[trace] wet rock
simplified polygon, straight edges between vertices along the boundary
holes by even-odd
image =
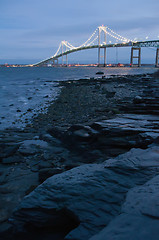
[[[69,209],[65,208],[57,210],[55,209],[42,208],[38,207],[40,208],[23,209],[22,208],[20,212],[14,212],[14,217],[17,219],[18,229],[12,229],[10,238],[6,239],[13,240],[18,240],[22,239],[27,240],[27,239],[32,240],[53,239],[57,239],[58,240],[63,239],[66,234],[72,229],[78,226],[79,224],[79,220],[77,216],[72,212]],[[23,220],[25,220],[25,223],[23,223]],[[4,236],[1,233],[0,236]]]
[[[98,132],[90,127],[91,126],[76,125],[74,125],[69,128],[67,133],[66,138],[67,140],[68,135],[71,139],[72,137],[72,141],[88,141],[93,140],[93,139],[96,135]]]
[[[26,156],[29,155],[33,155],[40,152],[45,151],[43,150],[49,148],[48,143],[42,140],[26,140],[24,141],[23,141],[18,150],[19,153]]]
[[[92,154],[94,150],[99,150],[101,154],[105,157],[117,156],[117,155],[125,152],[132,148],[146,148],[150,144],[159,136],[159,130],[158,126],[159,122],[159,118],[152,115],[148,115],[126,114],[118,114],[115,118],[107,120],[103,120],[98,122],[95,122],[88,126],[80,125],[74,125],[69,128],[64,134],[63,139],[68,147],[76,151],[80,152],[80,156],[84,155],[83,158],[88,159],[87,163],[96,156]],[[93,160],[98,162],[100,154]]]
[[[112,91],[113,92],[109,91],[108,91],[104,89],[102,91],[103,94],[106,94],[106,98],[110,98],[114,97],[114,96],[116,92]]]
[[[123,107],[123,105],[120,106],[120,110],[129,113],[144,114],[148,114],[159,115],[159,100],[158,95],[159,97],[159,91],[158,87],[157,82],[153,79],[151,83],[152,84],[148,83],[143,89],[142,96],[137,96],[133,99],[133,103],[126,103]]]
[[[154,240],[158,240],[159,230],[158,225],[159,227],[159,213],[158,215],[159,209],[159,175],[147,182],[142,186],[136,187],[130,190],[127,195],[126,200],[123,205],[121,210],[121,214],[113,220],[111,221],[109,225],[96,235],[89,240],[103,240],[107,239],[126,240],[126,239],[135,240],[133,239],[144,240],[142,239],[148,240],[152,239]]]
[[[157,137],[154,142],[155,144],[159,145],[159,137]]]
[[[133,100],[133,102],[136,104],[144,102],[143,101],[142,97],[140,96],[136,96]]]
[[[120,156],[114,159],[107,160],[102,164],[89,164],[74,168],[66,172],[59,174],[57,174],[47,180],[23,200],[18,209],[16,214],[13,218],[13,222],[16,229],[20,226],[15,224],[18,219],[25,225],[26,219],[26,212],[29,219],[28,224],[34,222],[34,218],[29,209],[42,208],[46,207],[49,209],[54,209],[57,213],[65,207],[75,214],[80,219],[80,225],[69,233],[66,238],[69,239],[88,239],[103,229],[103,226],[107,225],[116,217],[120,214],[122,204],[129,189],[143,184],[157,174],[159,170],[159,164],[158,160],[159,156],[159,148],[156,146],[144,150],[138,149],[133,149],[127,153]],[[20,213],[20,218],[15,217]]]
[[[48,168],[46,169],[54,167],[54,165],[52,161],[40,161],[39,166],[39,170],[42,169]]]
[[[29,108],[28,110],[27,108],[27,112],[32,112],[33,109]]]
[[[54,146],[62,144],[60,143],[62,142],[52,136],[51,134],[40,134],[40,136],[39,136],[41,140],[43,140],[54,144]]]
[[[55,138],[58,138],[59,139],[63,137],[63,132],[60,128],[56,127],[52,127],[48,129],[47,128],[47,133],[48,133]]]
[[[5,158],[7,158],[14,155],[17,151],[19,147],[19,145],[13,145],[1,144],[0,147],[0,159]]]
[[[2,159],[2,163],[5,164],[9,164],[18,163],[22,162],[22,158],[18,156],[11,156],[13,157],[4,158]]]
[[[105,72],[99,71],[95,73],[98,75],[103,75],[104,73]]]
[[[12,224],[11,224],[7,222],[3,222],[5,223],[1,223],[0,234],[0,238],[4,240],[8,240],[11,239],[11,235],[12,235],[13,228]]]

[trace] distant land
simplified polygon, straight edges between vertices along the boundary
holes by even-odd
[[[69,65],[62,64],[64,65],[60,64],[56,65],[50,64],[45,64],[47,65],[43,65],[43,67],[96,67],[99,65],[97,64],[67,64]],[[4,64],[0,64],[0,67],[24,67],[29,65],[27,64],[10,64],[6,63]],[[116,64],[107,64],[106,68],[107,67],[128,67],[131,65],[129,64],[125,64],[120,63]],[[151,66],[152,66],[153,68],[154,64],[141,64],[142,67]],[[101,66],[102,67],[103,67],[102,63]],[[29,66],[32,67],[34,66]]]

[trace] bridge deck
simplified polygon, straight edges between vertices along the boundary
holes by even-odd
[[[159,40],[154,40],[150,41],[146,41],[136,42],[120,43],[100,45],[100,48],[104,48],[121,47],[159,47]],[[74,48],[70,50],[64,52],[41,61],[37,63],[32,65],[33,66],[39,66],[48,62],[52,60],[58,59],[58,58],[71,53],[79,51],[88,49],[99,48],[99,45],[93,45],[91,46],[87,46]]]

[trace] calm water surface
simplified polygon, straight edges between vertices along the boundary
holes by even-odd
[[[102,70],[107,78],[111,75],[119,75],[152,73],[156,71],[156,69],[152,67],[136,68],[99,68],[85,67],[53,68],[49,68],[0,68],[0,129],[4,129],[8,127],[19,127],[23,128],[28,123],[29,123],[32,116],[41,112],[47,111],[47,107],[50,101],[54,100],[60,92],[60,88],[58,86],[58,81],[64,81],[68,80],[84,78],[97,77],[96,72]]]

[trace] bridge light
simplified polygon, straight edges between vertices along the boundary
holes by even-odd
[[[146,36],[146,40],[147,39],[150,37]]]

